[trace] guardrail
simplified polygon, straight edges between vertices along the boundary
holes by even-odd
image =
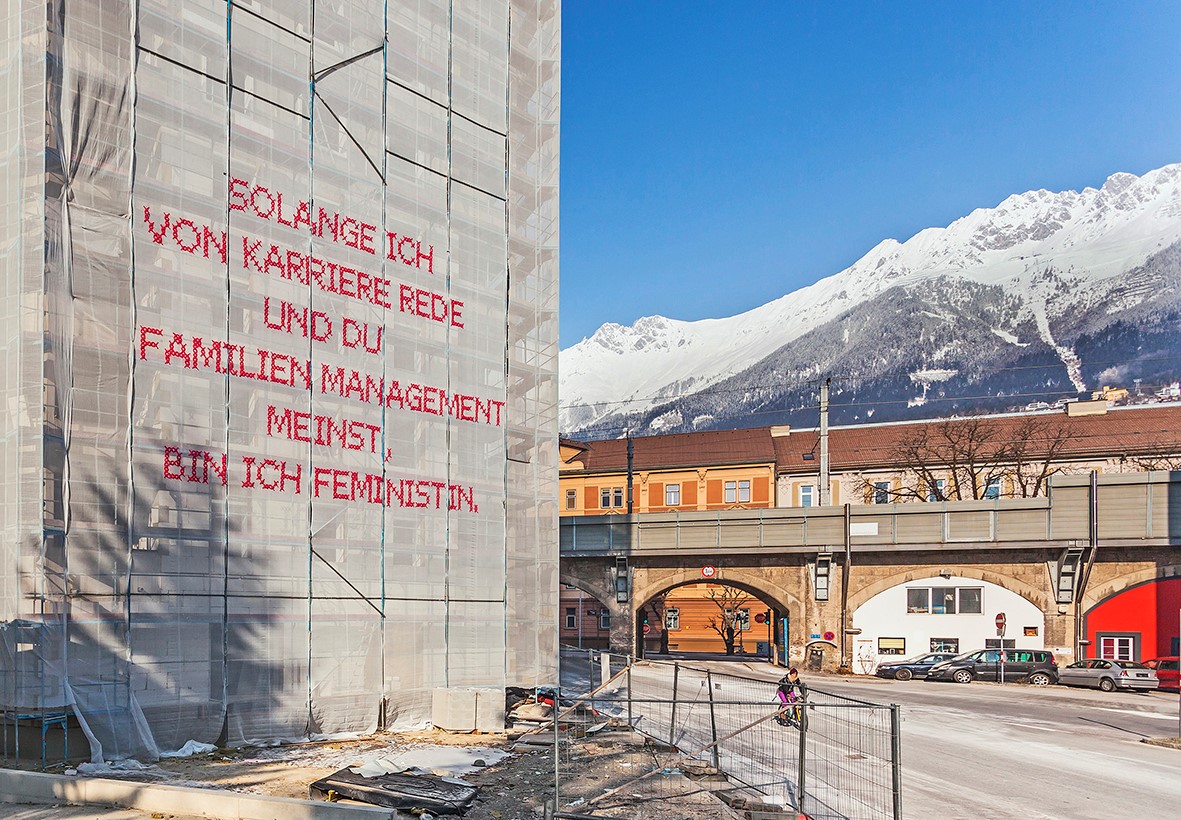
[[[1091,503],[1089,475],[1053,476],[1048,496],[1033,498],[1005,498],[977,501],[850,505],[849,541],[852,551],[978,546],[1015,549],[1035,545],[1060,547],[1088,541]],[[565,516],[560,519],[560,548],[562,555],[620,554],[733,550],[782,552],[828,549],[846,541],[844,506],[648,513],[631,515]],[[1181,540],[1181,472],[1143,472],[1098,476],[1095,503],[1098,538],[1113,545],[1163,545]]]

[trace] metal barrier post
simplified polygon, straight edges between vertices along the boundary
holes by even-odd
[[[892,775],[893,795],[893,820],[902,820],[901,752],[900,729],[900,707],[896,704],[891,704]]]
[[[720,769],[718,741],[716,722],[716,717],[713,691],[712,672],[707,671],[706,676],[706,685],[708,690],[711,738],[713,745],[711,754],[712,764],[715,769]]]
[[[554,781],[554,801],[553,806],[554,816],[560,812],[560,761],[559,738],[559,722],[558,718],[560,706],[560,686],[555,686],[553,692],[553,711]]]
[[[680,668],[679,664],[674,664],[672,701],[670,715],[669,745],[675,747],[674,736],[675,738],[675,724],[676,708],[678,693],[678,687]]]
[[[804,800],[805,792],[806,770],[807,728],[808,723],[807,704],[801,703],[800,707],[799,748],[797,782],[797,807],[800,814],[805,814]]]
[[[633,696],[632,681],[632,664],[630,656],[626,670],[626,676],[628,700],[627,704],[629,729],[634,729],[633,711],[632,700]]]

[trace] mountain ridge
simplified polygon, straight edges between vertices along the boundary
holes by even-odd
[[[979,208],[941,228],[926,228],[903,242],[885,238],[846,269],[736,316],[688,322],[657,316],[643,317],[631,326],[606,323],[592,336],[561,352],[561,430],[570,434],[590,428],[624,427],[652,432],[721,423],[719,414],[734,413],[723,426],[743,426],[741,403],[704,400],[703,390],[718,396],[722,384],[766,394],[789,416],[799,388],[760,384],[757,374],[768,375],[764,362],[777,356],[797,357],[796,372],[818,381],[822,374],[848,372],[855,361],[882,384],[872,391],[877,407],[864,412],[890,414],[888,402],[915,402],[922,394],[887,396],[889,382],[902,389],[893,368],[904,367],[913,373],[981,370],[989,357],[1008,360],[1016,354],[1062,372],[1043,376],[1069,394],[1089,388],[1086,365],[1074,352],[1073,341],[1086,330],[1092,336],[1147,301],[1162,306],[1177,296],[1177,243],[1181,242],[1181,166],[1179,162],[1137,176],[1125,173],[1112,174],[1101,187],[1053,193],[1042,189],[1008,196],[996,208]],[[872,359],[846,336],[821,333],[833,355],[816,357],[805,338],[852,312],[903,347],[904,355]],[[935,328],[954,319],[970,328],[976,350],[966,355],[961,339]],[[917,290],[921,298],[885,297],[898,288]],[[893,323],[883,324],[881,312],[892,311]],[[935,379],[946,387],[956,376]],[[983,389],[990,379],[971,381]],[[701,412],[684,418],[690,406]],[[938,336],[940,348],[929,347]]]

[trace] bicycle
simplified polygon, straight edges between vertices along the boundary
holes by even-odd
[[[788,700],[780,706],[774,717],[774,721],[781,726],[791,726],[798,729],[802,729],[803,715],[803,702],[793,690],[787,696]]]

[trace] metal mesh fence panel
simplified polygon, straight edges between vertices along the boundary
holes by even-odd
[[[644,662],[624,667],[605,683],[574,671],[601,664],[592,652],[567,652],[563,666],[565,690],[587,692],[582,698],[567,694],[567,704],[593,709],[600,718],[629,728],[646,737],[654,757],[653,770],[689,769],[725,777],[725,785],[713,784],[708,789],[745,806],[792,808],[813,818],[901,818],[900,753],[898,707],[862,701],[811,688],[799,714],[784,725],[774,719],[779,707],[775,683],[672,663]]]

